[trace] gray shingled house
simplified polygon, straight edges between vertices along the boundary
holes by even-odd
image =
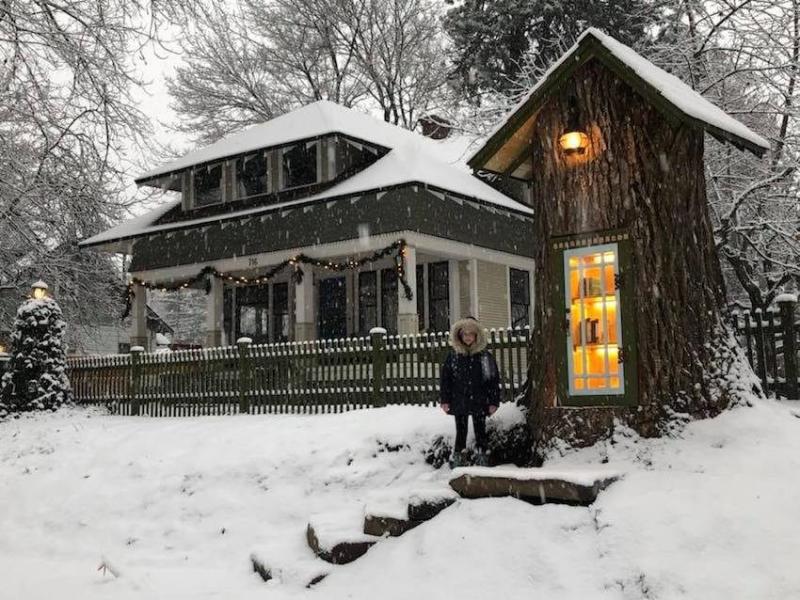
[[[446,330],[454,319],[471,313],[489,327],[526,326],[530,318],[533,261],[532,210],[521,198],[514,199],[472,175],[463,162],[446,160],[443,143],[386,123],[359,112],[322,100],[225,138],[141,175],[136,184],[174,191],[176,198],[141,216],[84,241],[83,246],[130,256],[131,343],[144,342],[147,289],[201,287],[207,290],[206,345],[230,344],[241,336],[251,337],[256,343],[361,335],[377,325],[402,334]]]

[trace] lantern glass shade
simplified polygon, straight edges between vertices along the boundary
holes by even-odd
[[[559,144],[562,149],[567,155],[576,154],[584,154],[589,144],[589,139],[587,134],[581,131],[576,130],[574,131],[566,131],[559,139]]]
[[[48,295],[48,286],[44,281],[39,280],[32,285],[32,297],[35,299],[45,299]]]

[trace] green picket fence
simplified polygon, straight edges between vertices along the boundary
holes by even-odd
[[[758,310],[754,311],[736,309],[732,311],[735,332],[753,369],[760,379],[764,390],[768,395],[783,396],[793,399],[800,399],[800,312],[795,296],[785,295],[771,307],[765,311]]]
[[[68,359],[70,378],[75,399],[78,403],[107,405],[113,412],[124,415],[185,416],[248,413],[328,413],[389,404],[432,405],[438,401],[440,367],[449,347],[446,333],[432,333],[406,336],[391,336],[375,333],[369,337],[254,345],[243,341],[236,346],[162,353],[133,352],[129,355],[74,357]],[[513,399],[520,391],[527,377],[529,328],[488,330],[489,349],[496,356],[507,400]]]

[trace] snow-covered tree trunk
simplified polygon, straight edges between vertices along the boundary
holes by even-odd
[[[532,361],[530,397],[532,426],[539,437],[548,433],[542,429],[555,426],[547,413],[563,415],[563,411],[548,411],[557,401],[557,358],[567,351],[559,342],[558,330],[564,323],[565,305],[554,293],[558,279],[565,276],[553,260],[551,239],[555,236],[621,229],[629,234],[632,251],[631,268],[623,274],[626,286],[632,286],[633,305],[622,309],[633,311],[634,331],[623,332],[623,336],[636,335],[638,358],[625,362],[625,369],[636,369],[638,384],[637,408],[630,410],[604,411],[609,417],[626,417],[644,433],[657,433],[660,420],[672,409],[701,415],[712,414],[728,404],[741,385],[726,378],[727,371],[741,367],[741,353],[735,351],[724,315],[727,298],[708,213],[703,166],[704,133],[670,120],[599,63],[588,63],[539,111],[531,148],[536,174],[532,183],[532,199],[537,211],[532,234],[539,243],[536,259],[536,295],[532,355],[542,359]],[[584,157],[566,157],[557,145],[575,102],[592,141]]]

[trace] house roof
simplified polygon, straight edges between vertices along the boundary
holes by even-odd
[[[386,148],[388,152],[365,169],[319,193],[275,204],[261,205],[219,215],[211,215],[191,220],[179,220],[159,224],[160,219],[181,203],[177,200],[166,202],[149,212],[81,242],[81,246],[106,246],[110,250],[123,251],[122,241],[156,232],[189,227],[302,205],[327,199],[366,194],[403,185],[419,184],[522,214],[533,215],[531,208],[503,194],[471,174],[462,157],[464,144],[446,140],[439,142],[379,120],[361,112],[326,101],[319,101],[277,118],[221,140],[144,174],[136,180],[141,183],[152,182],[188,167],[320,135],[338,133]]]
[[[710,134],[722,141],[730,142],[741,149],[746,149],[761,157],[770,146],[768,141],[710,102],[678,78],[661,69],[624,44],[596,29],[590,28],[583,32],[575,44],[554,64],[549,68],[538,82],[494,129],[483,146],[476,151],[467,161],[472,168],[503,172],[514,165],[516,156],[509,159],[498,154],[511,137],[520,142],[535,126],[535,117],[538,110],[555,91],[581,66],[591,59],[597,59],[642,95],[658,109]]]

